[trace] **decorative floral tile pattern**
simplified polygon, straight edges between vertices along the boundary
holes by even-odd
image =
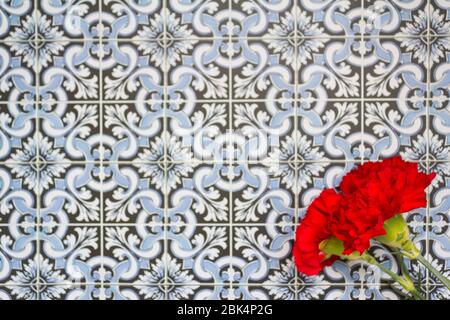
[[[14,0],[0,3],[0,299],[283,299],[287,300],[350,299],[405,299],[404,295],[380,270],[359,262],[346,263],[339,261],[314,278],[296,272],[291,253],[296,225],[303,217],[309,204],[324,187],[333,187],[358,163],[400,155],[405,159],[418,162],[421,170],[439,174],[429,190],[429,207],[408,213],[407,219],[416,242],[429,261],[445,273],[450,274],[450,6],[447,1],[429,0],[209,0],[110,0],[98,1]],[[450,293],[415,263],[405,262],[427,299],[450,299]],[[381,263],[398,272],[399,261],[379,247],[373,249]]]

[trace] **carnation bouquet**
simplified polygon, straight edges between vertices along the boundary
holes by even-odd
[[[403,161],[399,156],[379,162],[368,162],[353,170],[344,177],[338,189],[325,189],[311,204],[297,229],[293,253],[296,266],[299,271],[308,275],[316,275],[325,267],[339,259],[348,260],[362,260],[379,268],[400,285],[407,293],[407,297],[413,299],[424,299],[412,280],[402,259],[416,260],[437,277],[450,290],[450,280],[433,267],[422,255],[411,239],[407,223],[404,218],[404,214],[412,210],[426,206],[427,198],[425,190],[435,177],[435,173],[427,174],[419,172],[417,164]],[[370,252],[371,246],[378,242],[385,246],[391,253],[400,257],[402,265],[401,274],[394,272],[380,263]]]

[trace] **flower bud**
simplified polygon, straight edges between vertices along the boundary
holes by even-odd
[[[354,260],[358,260],[361,256],[358,251],[354,251],[352,254],[348,255],[344,255],[343,253],[344,249],[344,245],[343,241],[333,236],[333,237],[330,238],[322,241],[319,245],[319,249],[328,256],[327,257],[327,258],[333,256],[338,256],[343,259]]]
[[[407,257],[412,259],[416,259],[420,252],[418,248],[414,244],[411,240],[410,237],[408,226],[402,214],[397,214],[397,215],[385,221],[384,225],[385,235],[376,237],[375,239],[388,246],[393,248],[397,248],[402,250]]]

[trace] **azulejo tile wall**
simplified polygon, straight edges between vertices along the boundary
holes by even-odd
[[[336,186],[343,175],[359,163],[398,155],[419,163],[421,170],[439,174],[429,191],[429,207],[407,214],[413,236],[427,258],[448,276],[450,272],[450,2],[446,0],[158,0],[13,0],[0,2],[0,299],[403,299],[402,293],[379,270],[362,263],[336,263],[317,277],[306,277],[295,272],[291,254],[295,228],[311,202],[324,187]],[[416,264],[407,264],[428,299],[449,299],[450,293]],[[395,271],[399,269],[396,258],[377,248],[378,259]]]

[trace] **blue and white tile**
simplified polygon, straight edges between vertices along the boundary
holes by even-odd
[[[429,12],[430,22],[430,36],[437,35],[446,37],[450,36],[449,22],[450,18],[450,4],[446,1],[430,1],[430,8]]]
[[[102,32],[100,9],[100,5],[102,1],[94,0],[88,1],[76,0],[66,3],[54,0],[42,0],[35,3],[39,4],[36,10],[36,15],[39,19],[39,24],[37,25],[38,33],[43,32],[50,32],[52,37],[46,37],[40,38],[52,41],[74,40],[79,41],[90,40],[98,38]]]
[[[231,68],[232,97],[237,100],[242,99],[264,99],[269,100],[292,99],[296,97],[295,93],[297,56],[295,54],[295,50],[292,46],[296,43],[291,40],[283,44],[289,52],[282,51],[271,49],[280,45],[277,39],[271,39],[257,40],[241,38],[232,41],[232,47],[227,51],[231,54],[231,58],[227,62]]]
[[[295,223],[295,215],[296,199],[302,187],[298,177],[297,163],[293,162],[269,162],[265,163],[242,163],[230,166],[229,171],[231,199],[234,202],[230,205],[233,222],[238,223],[261,223],[267,226],[276,224],[283,226]]]
[[[291,252],[294,238],[294,227],[290,226],[286,226],[267,225],[265,226],[235,226],[232,228],[233,236],[233,252],[232,272],[233,286],[237,286],[241,288],[240,293],[246,300],[252,295],[249,290],[253,284],[266,284],[276,277],[275,273],[280,270],[284,270],[292,275],[296,274],[292,262]],[[281,278],[277,280],[279,285],[286,285]]]
[[[362,299],[405,299],[377,269],[360,262],[337,262],[313,278],[296,272],[291,255],[296,221],[303,218],[307,207],[323,188],[337,186],[343,175],[361,160],[377,160],[397,155],[419,163],[420,169],[439,174],[430,188],[430,209],[417,209],[407,214],[411,233],[427,258],[441,270],[448,271],[449,190],[448,109],[449,102],[450,6],[443,1],[408,0],[402,1],[223,0],[205,1],[168,0],[42,1],[19,0],[0,4],[0,235],[0,299],[230,299]],[[415,263],[407,262],[415,280],[430,299],[448,299],[449,293]],[[398,262],[381,247],[374,250],[380,261],[398,271]]]
[[[35,224],[28,222],[18,223],[10,222],[8,226],[0,225],[0,238],[1,242],[0,249],[0,284],[8,286],[36,286],[37,269],[37,264],[36,260],[37,254],[37,228]]]
[[[298,43],[296,70],[298,75],[296,92],[299,99],[309,99],[313,98],[319,100],[336,99],[359,98],[363,95],[362,81],[361,77],[363,68],[368,64],[364,59],[367,52],[366,43],[359,38],[314,38],[308,39],[300,39]]]
[[[176,39],[172,45],[179,49],[173,50],[169,48],[167,51],[167,60],[165,70],[167,73],[167,85],[166,92],[169,100],[183,100],[190,101],[205,100],[226,99],[230,99],[229,88],[230,84],[229,71],[231,60],[232,48],[231,50],[229,40],[220,38],[210,39],[191,39]]]
[[[0,101],[3,103],[16,103],[31,104],[36,100],[37,90],[37,76],[36,78],[37,55],[36,51],[30,42],[7,42],[5,43],[0,43]]]
[[[363,138],[360,126],[362,107],[360,102],[331,101],[324,99],[305,99],[300,100],[297,115],[297,126],[298,132],[296,136],[297,154],[298,161],[327,163],[331,160],[344,161],[353,161],[361,158]]]
[[[104,177],[101,166],[94,162],[86,163],[52,162],[48,163],[44,162],[39,164],[39,172],[41,177],[39,217],[44,228],[42,232],[51,234],[55,233],[60,225],[63,229],[69,224],[93,224],[101,222],[101,206],[100,202]],[[60,154],[58,149],[52,151],[49,147],[49,154]]]
[[[438,270],[446,274],[446,276],[450,275],[450,242],[449,238],[450,230],[450,224],[447,223],[441,220],[436,220],[436,219],[430,223],[429,230],[429,255],[427,258]],[[440,283],[431,273],[430,276],[432,282]]]
[[[433,266],[437,270],[443,274],[447,279],[450,275],[450,243],[449,239],[450,235],[450,225],[448,222],[448,216],[444,219],[436,217],[438,216],[432,213],[432,217],[429,228],[429,252],[425,257]],[[450,298],[450,290],[442,286],[442,282],[429,271],[427,279],[429,300],[446,300]],[[432,208],[430,212],[434,212]]]
[[[76,284],[69,283],[65,284],[54,284],[44,285],[40,287],[42,294],[40,294],[40,300],[106,300],[106,296],[105,292],[106,290],[99,285],[91,284]]]
[[[167,233],[167,255],[164,261],[167,271],[167,276],[170,284],[192,285],[196,286],[203,285],[223,285],[228,284],[232,281],[234,274],[232,264],[233,262],[230,256],[230,229],[228,225],[200,225],[190,224],[182,225],[174,224],[168,226]]]
[[[166,299],[175,300],[216,300],[227,299],[229,295],[229,288],[225,286],[200,286],[195,284],[193,285],[171,285],[166,289],[159,286],[144,286],[140,285],[128,286],[110,286],[105,288],[105,298],[113,300],[162,300]]]
[[[113,40],[102,43],[101,50],[102,89],[103,100],[124,101],[141,101],[145,100],[162,101],[165,92],[164,85],[165,74],[167,67],[166,59],[164,58],[165,50],[159,43],[152,40],[146,41],[147,40],[122,41]]]
[[[424,101],[399,100],[399,99],[394,101],[385,101],[381,100],[368,102],[364,102],[364,158],[374,161],[394,157],[392,156],[401,155],[403,159],[416,162],[427,160],[428,143],[428,121],[427,106]]]
[[[448,129],[450,124],[450,100],[442,99],[434,99],[430,101],[429,116],[428,148],[428,157],[430,164],[430,170],[439,174],[448,175],[448,166],[444,162],[450,162],[450,157],[449,153],[450,149],[448,146],[450,139],[450,130]]]
[[[164,238],[166,233],[164,227],[160,225],[135,225],[108,226],[104,228],[104,256],[102,262],[103,285],[110,285],[120,283],[157,287],[165,283],[167,274],[169,273],[166,261]]]
[[[429,188],[430,198],[429,202],[430,210],[429,215],[430,223],[443,224],[450,223],[450,217],[448,214],[448,210],[450,210],[450,162],[441,162],[433,161],[429,163],[428,172],[433,172],[437,175],[432,184]]]
[[[221,223],[228,223],[230,220],[230,194],[231,186],[229,174],[230,167],[221,163],[196,163],[192,161],[169,163],[168,168],[167,193],[167,222],[175,226]]]
[[[64,102],[69,101],[90,101],[99,99],[99,87],[101,58],[103,54],[103,47],[99,42],[93,41],[74,42],[66,41],[48,41],[46,40],[41,43],[41,47],[38,56],[38,62],[36,65],[36,72],[39,78],[38,89],[39,101],[44,103]]]
[[[26,103],[11,101],[10,102],[0,103],[0,116],[1,120],[0,133],[0,161],[12,164],[13,163],[27,162],[34,161],[37,154],[38,145],[36,136],[37,126],[36,116],[37,112],[37,106],[34,102]]]
[[[17,231],[16,235],[23,233],[34,233],[34,225],[38,219],[38,199],[41,189],[40,181],[43,177],[42,173],[38,172],[37,167],[32,162],[14,163],[0,164],[0,224],[10,228],[11,232]]]
[[[7,39],[17,41],[26,41],[29,39],[24,39],[18,33],[14,33],[19,29],[24,28],[28,25],[29,20],[33,15],[35,8],[35,0],[19,0],[8,3],[5,2],[0,4],[0,41]]]
[[[230,0],[193,1],[175,0],[167,0],[166,5],[165,16],[167,21],[166,30],[167,38],[225,38],[231,35],[230,24]]]
[[[195,100],[175,100],[167,102],[166,116],[167,114],[167,135],[166,144],[167,154],[170,158],[168,160],[175,163],[185,162],[190,163],[189,166],[195,165],[195,162],[213,162],[222,163],[232,159],[226,155],[227,141],[232,141],[233,135],[229,133],[230,124],[229,103],[227,100],[220,101],[216,100],[206,101],[201,102]]]
[[[230,21],[232,37],[240,38],[270,36],[276,38],[293,38],[297,36],[296,30],[303,25],[296,22],[299,9],[295,4],[295,0],[289,0],[285,1],[279,0],[268,2],[251,0],[246,2],[235,0],[230,0],[231,12]],[[309,32],[309,23],[305,23]]]
[[[171,300],[175,300],[192,299],[200,287],[198,281],[194,280],[194,275],[188,270],[184,270],[183,267],[184,263],[166,254],[161,259],[157,259],[152,267],[152,270],[140,278],[139,282],[135,284],[134,288],[138,290],[140,295],[147,299],[155,299],[160,300],[164,299]],[[164,279],[154,279],[157,272],[155,268],[162,270],[166,276]]]
[[[349,284],[347,285],[331,285],[321,286],[315,287],[316,291],[321,293],[319,295],[310,297],[303,300],[366,300],[373,299],[373,296],[368,289],[368,287],[362,286],[360,284],[356,285]],[[301,296],[298,297],[301,298]]]
[[[100,103],[95,103],[48,102],[39,104],[38,115],[38,124],[39,128],[38,137],[38,147],[41,162],[56,162],[65,163],[75,161],[79,162],[84,161],[88,162],[97,161],[102,158],[103,150],[103,140],[100,135]]]
[[[296,109],[297,103],[289,99],[285,100],[269,100],[258,102],[248,101],[234,102],[231,107],[233,115],[233,121],[232,126],[233,132],[233,136],[229,138],[230,152],[228,156],[238,163],[259,161],[266,162],[277,162],[298,161],[294,154],[297,150],[296,118]]]
[[[429,40],[430,52],[426,66],[429,70],[430,76],[430,97],[434,99],[448,99],[450,95],[449,87],[450,83],[450,73],[448,65],[450,58],[450,20],[446,14],[436,6],[430,8],[430,14],[431,18],[430,23],[430,29]]]
[[[103,104],[103,119],[102,123],[103,127],[101,140],[102,154],[102,159],[108,161],[132,161],[139,162],[154,163],[163,161],[167,155],[166,148],[167,150],[168,141],[172,141],[170,135],[165,132],[165,126],[164,122],[165,110],[164,103],[160,101],[148,101],[143,100],[139,101],[118,103],[107,103]],[[91,138],[93,142],[97,139]]]
[[[429,19],[428,0],[409,0],[403,1],[381,0],[363,0],[363,23],[364,29],[360,31],[367,37],[387,37],[398,36],[407,37],[426,38],[428,34],[427,29]]]
[[[151,0],[139,1],[135,0],[129,1],[111,0],[102,2],[101,11],[102,38],[106,40],[129,39],[146,39],[154,41],[164,38],[165,30],[168,28],[166,23],[164,5],[165,0]]]
[[[348,0],[332,1],[326,0],[322,1],[300,0],[295,0],[297,8],[296,16],[298,17],[297,21],[298,29],[301,33],[302,36],[316,36],[316,34],[311,34],[311,29],[315,30],[319,30],[328,36],[351,37],[359,36],[361,33],[361,21],[362,1],[346,1]],[[301,32],[304,27],[306,32]]]
[[[166,178],[167,174],[167,170],[164,162],[152,162],[118,163],[113,162],[109,163],[104,163],[104,179],[101,186],[103,194],[103,222],[122,225],[122,223],[154,226],[159,225],[165,222],[164,216],[166,204],[166,196],[170,190],[167,186]]]
[[[38,295],[37,292],[37,287],[25,286],[12,285],[10,286],[0,286],[0,301],[23,300],[37,300]]]
[[[40,251],[39,258],[36,258],[36,263],[41,273],[39,280],[39,285],[45,287],[45,286],[56,285],[67,287],[75,283],[95,283],[100,284],[104,276],[103,262],[101,258],[101,231],[99,226],[75,226],[59,224],[42,223],[42,230],[39,235],[40,247]]]
[[[364,97],[374,99],[392,99],[422,101],[426,98],[428,89],[427,80],[429,72],[429,66],[427,57],[429,53],[428,48],[428,37],[421,38],[395,37],[393,38],[373,38],[365,39],[363,43],[364,47]]]

